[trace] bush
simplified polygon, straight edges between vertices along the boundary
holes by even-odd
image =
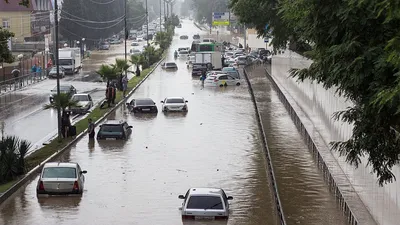
[[[28,141],[19,139],[18,137],[12,136],[8,136],[0,139],[0,184],[10,181],[14,179],[18,176],[25,174],[25,157],[31,145]]]

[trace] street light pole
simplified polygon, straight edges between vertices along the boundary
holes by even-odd
[[[162,0],[158,1],[160,2],[160,16],[159,20],[160,26],[160,34],[162,31]]]
[[[55,31],[55,61],[56,65],[57,85],[57,95],[59,98],[60,94],[60,87],[59,60],[59,54],[58,47],[59,43],[58,34],[59,27],[58,18],[58,0],[54,0],[54,6],[55,14],[54,12]],[[58,129],[58,139],[61,140],[62,131],[61,130],[61,110],[60,105],[57,105],[57,109]]]
[[[146,30],[146,35],[147,39],[146,37],[147,42],[147,46],[149,46],[149,31],[148,33],[149,29],[148,30],[149,23],[148,8],[148,0],[146,0],[146,25],[147,23]]]
[[[127,0],[124,0],[125,5],[125,9],[124,26],[124,46],[125,58],[125,62],[127,62],[127,40],[128,36],[127,25]],[[127,70],[125,70],[125,76],[127,76]]]

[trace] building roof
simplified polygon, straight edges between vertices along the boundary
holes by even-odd
[[[10,3],[6,3],[4,0],[0,0],[0,12],[14,12],[27,11],[25,12],[34,11],[48,11],[53,9],[52,0],[30,0],[30,3],[28,7],[19,5],[20,0],[11,0],[7,1]]]
[[[28,7],[19,5],[19,2],[21,1],[15,0],[9,0],[9,3],[7,3],[3,0],[1,1],[0,2],[0,12],[20,11],[33,11],[33,4],[30,4]]]

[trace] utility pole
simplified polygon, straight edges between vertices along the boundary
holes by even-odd
[[[146,0],[146,25],[147,23],[146,30],[146,34],[147,46],[149,46],[149,34],[148,30],[150,29],[148,29],[149,23],[148,8],[148,0]]]
[[[162,0],[158,1],[160,2],[160,16],[159,20],[160,26],[160,34],[162,31]]]
[[[169,17],[169,3],[167,1],[167,20]]]
[[[244,24],[243,28],[244,26],[244,46],[243,46],[245,50],[246,53],[247,51],[247,46],[246,48],[247,44],[246,41],[247,43],[246,37],[247,39],[246,35],[247,37],[246,32],[246,25]]]
[[[54,12],[55,31],[55,61],[56,65],[57,85],[57,96],[59,100],[60,92],[60,84],[59,57],[59,53],[58,49],[59,45],[58,33],[59,29],[58,14],[58,0],[55,0],[54,2],[54,6],[55,14]],[[58,138],[60,141],[62,137],[61,124],[61,109],[59,105],[57,107],[58,131]]]
[[[125,49],[124,48],[125,52],[125,62],[127,62],[127,42],[128,34],[129,34],[127,30],[127,0],[124,0],[125,6],[125,11],[124,26],[125,36],[124,34],[125,41],[124,45]],[[127,76],[127,70],[125,70],[125,76]]]
[[[164,0],[164,20],[167,20],[166,19],[166,1]],[[164,21],[164,22],[165,22],[166,21]]]

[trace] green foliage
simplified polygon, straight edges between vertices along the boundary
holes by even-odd
[[[75,107],[79,107],[77,103],[78,103],[77,101],[73,101],[68,94],[64,93],[60,93],[59,95],[54,95],[54,100],[52,103],[44,105],[44,109],[56,109],[60,108],[63,112],[64,111],[68,108]]]
[[[19,2],[19,6],[20,5],[24,6],[29,7],[30,1],[31,0],[20,0]],[[3,0],[8,4],[10,0]],[[14,1],[16,0],[11,0]]]
[[[24,140],[20,140],[20,139],[14,136],[3,137],[0,141],[0,183],[4,183],[11,180],[16,178],[16,177],[25,173],[25,157],[31,145],[28,141]]]
[[[97,4],[90,1],[73,0],[63,1],[61,13],[60,26],[59,30],[63,37],[67,38],[69,40],[81,40],[82,37],[88,40],[98,40],[108,38],[115,34],[120,33],[124,28],[124,22],[125,6],[124,1],[115,1],[109,4]],[[145,21],[145,11],[141,2],[137,0],[127,0],[127,30],[135,29],[143,25]]]
[[[325,88],[338,87],[338,94],[342,95],[353,101],[355,105],[347,110],[335,114],[335,118],[355,125],[350,140],[332,143],[332,148],[340,152],[348,162],[356,166],[361,162],[360,157],[366,156],[376,175],[380,184],[393,181],[392,167],[399,163],[400,145],[399,137],[400,123],[400,33],[398,25],[400,21],[400,5],[395,1],[383,0],[325,0],[322,5],[319,1],[293,0],[233,0],[231,6],[242,22],[252,24],[262,36],[270,31],[274,39],[272,43],[275,47],[284,47],[287,42],[312,43],[314,48],[308,48],[307,54],[313,61],[312,65],[306,69],[291,71],[292,76],[300,80],[309,79],[323,83]],[[269,31],[265,31],[265,24],[269,25]]]
[[[156,37],[156,42],[160,47],[162,50],[166,50],[170,45],[172,43],[172,39],[173,35],[174,34],[168,33],[168,31],[166,32],[157,32]]]
[[[99,69],[99,70],[95,71],[104,79],[102,80],[108,80],[108,81],[116,79],[118,75],[118,71],[115,65],[110,65],[102,64]]]
[[[15,35],[6,29],[2,29],[4,28],[0,27],[0,62],[10,63],[14,61],[14,58],[11,53],[8,47],[8,42],[9,38],[14,37],[14,36]]]

